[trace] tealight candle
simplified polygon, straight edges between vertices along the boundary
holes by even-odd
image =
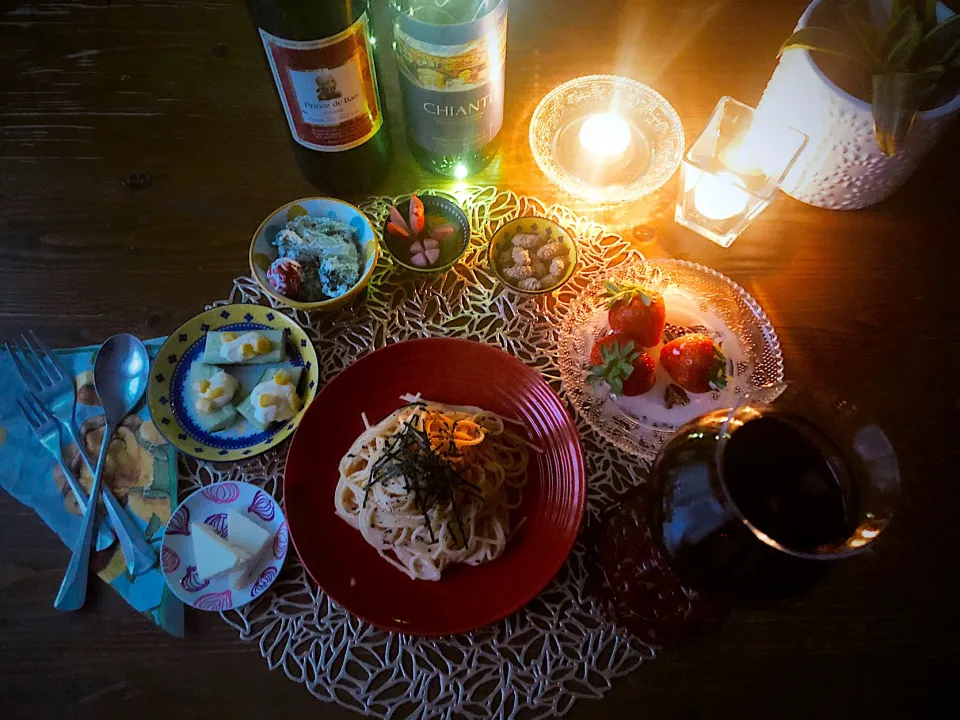
[[[631,143],[632,133],[630,126],[622,117],[613,112],[593,114],[585,120],[579,131],[579,141],[583,148],[594,157],[603,161],[610,161],[621,158]]]
[[[682,166],[681,192],[676,207],[675,220],[724,247],[729,247],[740,234],[771,202],[778,186],[789,170],[807,139],[803,133],[763,117],[758,117],[753,109],[725,96],[716,107],[707,126],[687,153]]]
[[[750,197],[743,187],[742,182],[735,174],[725,171],[715,175],[704,171],[699,179],[695,191],[694,203],[697,211],[703,216],[712,220],[726,220],[742,213],[747,207]]]
[[[530,146],[536,163],[549,179],[569,194],[603,205],[634,201],[659,189],[671,178],[683,155],[684,139],[680,118],[666,99],[647,86],[628,78],[605,75],[592,75],[571,80],[549,92],[537,106],[530,120],[529,133]]]

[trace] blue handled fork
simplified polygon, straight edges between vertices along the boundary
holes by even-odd
[[[74,421],[76,402],[76,389],[72,376],[31,330],[34,345],[22,334],[23,348],[16,342],[4,343],[4,347],[10,355],[27,390],[35,393],[38,398],[62,425],[79,449],[82,459],[93,477],[96,473]],[[105,483],[102,488],[102,498],[112,525],[123,551],[130,574],[136,576],[142,574],[152,568],[156,562],[157,555],[127,512],[119,503]]]
[[[56,460],[73,492],[82,515],[86,512],[88,497],[65,462],[62,451],[62,441],[60,425],[32,392],[27,392],[16,400],[22,414],[39,442]],[[114,534],[106,524],[102,523],[98,527],[97,550],[104,550],[114,542]]]

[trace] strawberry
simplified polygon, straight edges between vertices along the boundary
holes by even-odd
[[[653,347],[660,344],[665,324],[665,306],[662,294],[656,291],[648,290],[638,285],[628,284],[619,286],[608,280],[605,284],[608,300],[608,314],[610,327],[613,331],[626,334],[635,339],[641,347]]]
[[[603,336],[596,341],[591,351],[589,362],[591,366],[604,365],[603,348],[609,348],[615,344],[619,344],[621,346],[625,346],[633,340],[630,337],[620,333],[612,332]]]
[[[645,352],[635,350],[635,343],[632,339],[613,333],[602,338],[596,343],[591,354],[592,367],[588,380],[595,384],[601,381],[606,381],[614,395],[635,396],[649,391],[655,385],[655,364],[653,358]],[[599,354],[599,362],[593,362],[597,356],[595,352]]]
[[[647,352],[640,352],[638,357],[633,362],[633,371],[623,382],[622,394],[626,396],[634,396],[644,394],[653,388],[656,382],[656,368],[654,359]]]
[[[708,336],[698,333],[691,333],[675,339],[663,346],[660,353],[660,363],[674,381],[685,390],[694,393],[704,393],[725,388],[728,380],[726,359],[720,347]]]

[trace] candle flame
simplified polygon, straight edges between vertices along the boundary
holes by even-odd
[[[589,153],[600,158],[612,158],[622,154],[630,144],[632,133],[629,125],[620,115],[611,112],[592,115],[586,120],[581,127],[579,134],[580,143]]]

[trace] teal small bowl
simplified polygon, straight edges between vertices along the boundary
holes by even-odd
[[[457,245],[452,239],[441,243],[441,251],[440,262],[436,265],[428,267],[419,267],[410,263],[408,247],[415,240],[402,238],[392,239],[386,228],[389,218],[389,214],[382,224],[381,243],[384,250],[394,263],[412,272],[423,274],[442,273],[450,269],[463,257],[470,243],[471,229],[468,217],[459,205],[450,199],[435,195],[417,195],[424,205],[425,216],[428,221],[432,217],[440,217],[460,231],[460,241]],[[411,195],[399,199],[396,205],[399,212],[409,224],[409,203]],[[445,249],[449,244],[454,244],[448,255]]]

